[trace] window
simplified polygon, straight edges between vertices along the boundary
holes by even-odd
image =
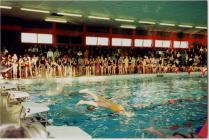
[[[120,38],[112,38],[112,46],[122,46],[122,43]]]
[[[122,39],[122,46],[131,46],[131,39]]]
[[[135,39],[135,46],[138,47],[143,47],[143,40],[141,39]]]
[[[108,40],[109,42],[108,38],[104,37],[86,37],[86,45],[102,45],[107,46],[108,44]]]
[[[159,47],[168,48],[171,46],[171,41],[169,40],[156,40],[155,43],[155,47]]]
[[[169,48],[171,45],[171,41],[163,41],[163,47],[165,48]]]
[[[174,48],[179,48],[180,46],[180,41],[174,41]]]
[[[160,40],[156,40],[155,43],[155,47],[162,47],[163,46],[163,42]]]
[[[21,33],[21,42],[26,43],[37,43],[37,34],[35,33]]]
[[[181,41],[180,46],[180,48],[188,48],[188,41]]]
[[[21,42],[24,43],[38,43],[42,44],[40,43],[48,44],[52,44],[52,35],[50,34],[44,34],[30,33],[21,33]]]
[[[86,37],[86,45],[96,45],[97,43],[97,37]]]
[[[52,44],[52,35],[50,34],[38,34],[38,43],[41,43]]]
[[[102,45],[107,46],[108,44],[108,40],[109,42],[108,38],[102,37],[98,37],[97,45]]]
[[[112,38],[112,46],[131,46],[132,40],[131,39],[119,38]]]
[[[135,39],[135,46],[138,47],[151,47],[152,45],[152,40],[146,39],[145,40],[141,39]]]
[[[174,48],[188,48],[188,41],[174,41]]]
[[[151,47],[152,45],[152,40],[144,40],[143,45],[145,47]]]

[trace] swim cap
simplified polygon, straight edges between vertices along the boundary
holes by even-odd
[[[179,125],[177,124],[175,125],[174,125],[168,128],[171,130],[175,130],[179,128]]]
[[[199,133],[202,127],[203,126],[200,126],[196,128],[195,131],[197,133]]]
[[[87,106],[87,110],[90,111],[92,111],[96,108],[93,106]]]
[[[173,99],[168,100],[171,102],[169,103],[173,103],[171,104],[175,103],[175,100]]]
[[[207,138],[208,132],[208,121],[207,119],[205,123],[198,134],[201,138]]]
[[[192,123],[190,122],[185,122],[183,125],[187,127],[191,127],[192,125]]]

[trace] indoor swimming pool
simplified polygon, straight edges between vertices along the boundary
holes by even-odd
[[[30,87],[29,93],[31,94],[31,100],[37,102],[43,103],[48,105],[50,109],[48,116],[54,126],[61,126],[65,125],[70,126],[78,126],[92,136],[92,138],[153,138],[158,137],[143,130],[149,127],[154,127],[170,135],[175,132],[187,133],[193,131],[198,127],[204,124],[207,117],[207,77],[202,77],[199,75],[194,76],[184,75],[176,75],[167,77],[145,76],[131,76],[116,76],[120,78],[109,78],[99,77],[91,78],[88,80],[75,80],[64,78],[66,79],[42,80],[27,80],[26,84]],[[104,108],[97,108],[92,111],[87,110],[87,105],[76,106],[76,103],[82,100],[93,100],[92,97],[78,92],[83,89],[87,89],[114,102],[122,105],[125,109],[134,113],[134,116],[128,118],[122,115],[112,113],[111,111]],[[192,99],[191,101],[177,102],[173,104],[161,104],[166,99]],[[139,108],[140,103],[147,106],[143,108]]]

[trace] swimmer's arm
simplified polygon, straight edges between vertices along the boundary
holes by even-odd
[[[99,99],[97,95],[87,89],[82,89],[84,90],[80,90],[79,93],[84,93],[88,94],[93,97],[95,101],[98,101]]]
[[[167,136],[163,133],[158,130],[154,129],[156,128],[151,127],[150,128],[144,129],[146,131],[156,135],[160,137],[161,138],[166,138]]]
[[[88,101],[80,100],[76,105],[78,106],[83,104],[90,105],[97,107],[98,107],[98,104],[96,102],[92,101]]]

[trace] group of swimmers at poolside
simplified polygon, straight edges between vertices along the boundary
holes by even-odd
[[[23,58],[15,54],[11,55],[9,54],[2,57],[0,64],[11,68],[12,69],[4,73],[5,77],[10,79],[23,78],[27,78],[32,77],[30,78],[55,77],[77,76],[84,75],[88,76],[93,75],[105,75],[126,74],[130,74],[137,73],[141,74],[148,73],[164,73],[173,72],[177,73],[181,71],[190,73],[194,71],[200,71],[203,76],[208,69],[203,65],[198,64],[198,65],[183,65],[181,66],[177,64],[180,62],[173,64],[168,64],[163,61],[165,61],[163,57],[158,58],[145,56],[143,57],[130,57],[126,56],[117,58],[119,59],[114,59],[110,57],[100,57],[88,59],[89,58],[79,58],[77,61],[76,58],[71,58],[68,56],[61,58],[56,58],[47,56],[47,57],[43,56],[39,57],[34,55],[35,56],[25,55]]]

